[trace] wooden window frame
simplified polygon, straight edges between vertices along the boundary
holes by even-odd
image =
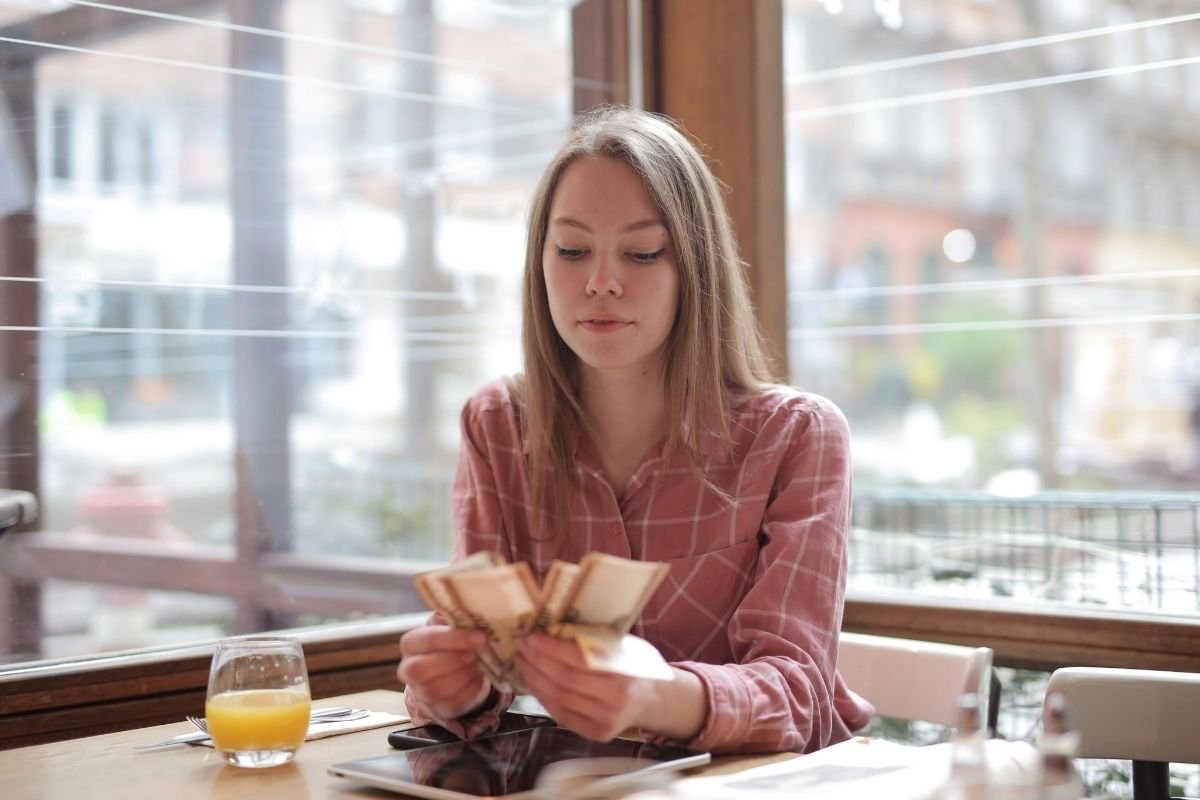
[[[209,643],[23,665],[0,674],[0,750],[177,721],[187,714],[202,714],[213,646]],[[302,641],[314,699],[370,689],[402,689],[396,673],[399,655],[398,642],[403,633],[421,624],[428,614],[424,613],[288,632]]]
[[[1014,606],[1002,608],[980,602],[919,599],[904,596],[851,593],[846,602],[843,630],[994,648],[997,665],[1047,671],[1070,665],[1200,671],[1200,621],[1161,615],[1099,613],[1088,610],[1042,611]],[[212,644],[22,665],[0,675],[0,749],[168,722],[202,709]],[[315,698],[379,688],[401,689],[396,676],[399,637],[426,619],[423,613],[290,632],[303,641]]]
[[[1067,608],[1048,611],[1038,607],[992,601],[913,597],[909,595],[849,592],[845,606],[843,630],[992,648],[996,665],[1049,672],[1065,666],[1132,668],[1200,672],[1200,619],[1162,614]]]
[[[782,2],[750,0],[643,0],[644,41],[648,42],[642,59],[646,108],[676,118],[701,145],[718,179],[729,188],[726,198],[761,328],[765,336],[773,372],[783,380],[788,374],[787,298],[785,260],[785,177],[784,162]]]

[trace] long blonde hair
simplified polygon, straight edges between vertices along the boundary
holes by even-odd
[[[695,147],[667,118],[642,111],[609,107],[580,116],[544,173],[532,201],[527,234],[522,329],[525,379],[514,384],[522,406],[532,492],[552,536],[566,533],[573,482],[573,447],[575,432],[588,429],[578,394],[578,360],[556,331],[550,312],[542,260],[553,196],[566,169],[577,160],[599,156],[621,160],[639,174],[664,219],[672,241],[679,275],[679,294],[676,318],[665,345],[663,381],[668,432],[663,451],[664,464],[682,452],[705,481],[700,445],[705,430],[717,432],[726,443],[730,442],[728,399],[746,396],[772,381],[720,185]]]

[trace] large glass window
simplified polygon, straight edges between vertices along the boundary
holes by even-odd
[[[830,3],[789,0],[785,7],[785,109],[789,181],[788,223],[791,373],[795,384],[829,395],[847,411],[855,435],[856,493],[852,587],[1193,614],[1200,608],[1200,234],[1196,215],[1200,136],[1193,89],[1200,83],[1200,17],[1190,5],[1122,2]]]
[[[0,291],[9,297],[2,322],[2,487],[34,490],[42,504],[36,534],[8,533],[0,545],[0,661],[83,654],[419,608],[395,576],[448,556],[452,531],[448,508],[461,402],[480,382],[519,369],[519,293],[526,207],[534,183],[573,115],[572,3],[457,0],[232,0],[161,4],[23,3],[1,13],[0,174],[24,176],[27,193],[4,190]]]

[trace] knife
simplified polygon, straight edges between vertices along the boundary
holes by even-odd
[[[138,751],[155,749],[182,744],[202,742],[211,738],[207,732],[199,731],[192,732],[178,735],[166,740],[154,743],[142,745],[136,745],[133,749]]]

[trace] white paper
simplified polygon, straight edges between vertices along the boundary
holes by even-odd
[[[737,800],[741,798],[762,798],[766,800],[803,797],[807,800],[881,800],[925,800],[934,796],[948,778],[950,752],[947,745],[913,747],[865,737],[858,737],[811,754],[732,774],[686,779],[677,784],[681,795],[698,800]]]

